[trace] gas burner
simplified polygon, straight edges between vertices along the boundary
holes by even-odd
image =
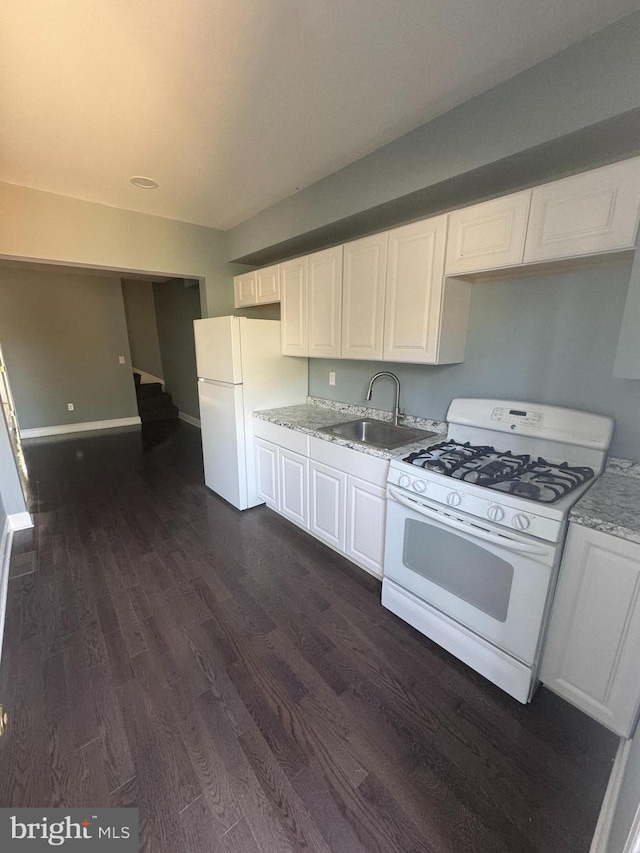
[[[493,448],[486,446],[479,447],[471,445],[470,443],[460,444],[454,441],[445,441],[425,449],[410,454],[403,461],[423,468],[434,473],[450,475],[464,463],[476,457],[490,452]]]
[[[498,479],[509,478],[517,476],[518,472],[524,469],[530,461],[529,455],[513,455],[509,453],[499,453],[491,448],[488,452],[474,458],[451,473],[454,478],[477,484],[481,486],[486,485]]]
[[[410,454],[402,460],[435,474],[439,474],[541,503],[552,503],[595,476],[591,468],[569,466],[566,462],[555,464],[539,458],[534,463],[528,454],[516,455],[509,452],[500,452],[490,446],[475,446],[468,443],[461,444],[454,441],[446,441]]]
[[[486,484],[489,488],[543,503],[553,503],[576,488],[594,477],[594,471],[587,467],[570,466],[566,463],[555,464],[538,457],[537,462],[532,462],[525,470],[516,477],[507,478]]]

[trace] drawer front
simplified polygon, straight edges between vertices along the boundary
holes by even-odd
[[[387,460],[311,436],[309,440],[309,455],[312,459],[378,486],[384,487],[386,483],[389,465]]]
[[[309,436],[293,429],[268,422],[258,418],[254,418],[254,434],[256,438],[262,438],[284,448],[306,456],[308,455],[308,446]]]

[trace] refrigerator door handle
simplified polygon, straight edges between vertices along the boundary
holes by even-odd
[[[234,387],[243,383],[233,383],[217,380],[200,377],[198,377],[198,382],[203,384],[207,384],[219,386],[224,387]]]

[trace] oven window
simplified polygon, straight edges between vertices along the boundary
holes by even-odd
[[[403,555],[403,565],[501,622],[506,621],[514,573],[512,565],[479,545],[468,541],[455,533],[413,519],[405,519]]]

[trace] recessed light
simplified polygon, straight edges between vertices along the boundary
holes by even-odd
[[[155,189],[159,187],[158,183],[154,180],[150,178],[142,176],[135,176],[130,178],[130,182],[135,186],[139,188],[146,189]]]

